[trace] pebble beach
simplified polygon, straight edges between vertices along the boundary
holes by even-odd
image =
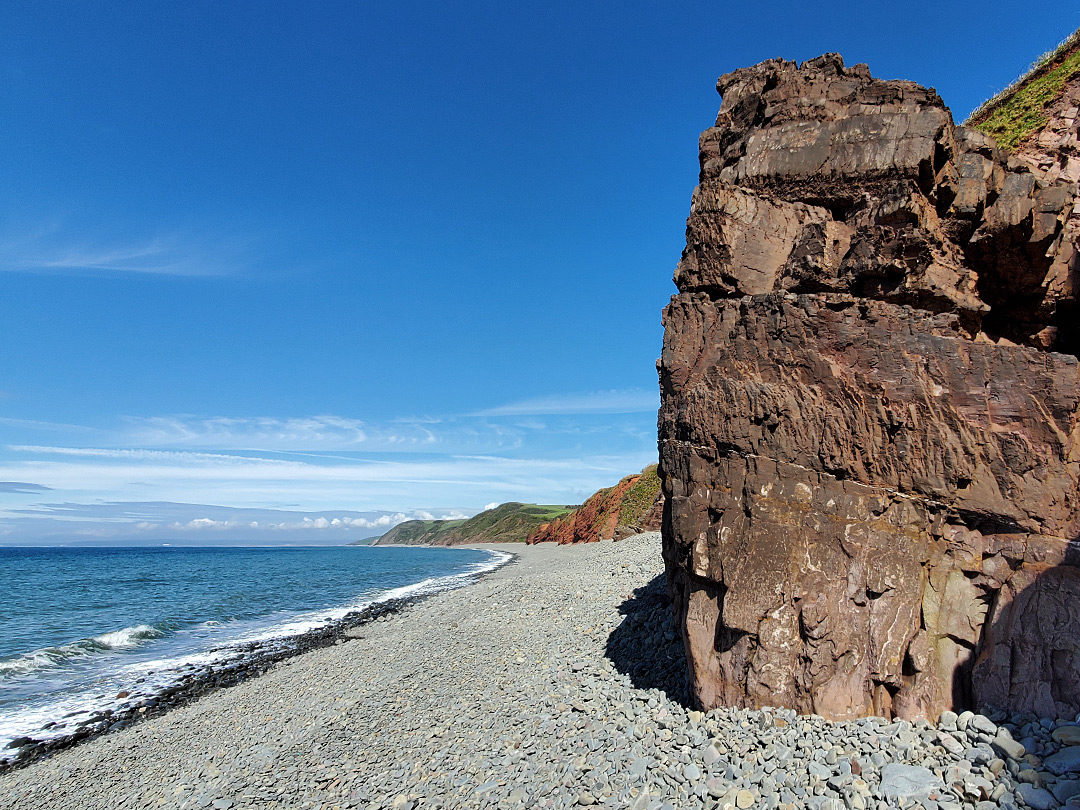
[[[694,711],[688,707],[682,650],[666,600],[658,533],[582,546],[488,546],[517,554],[515,561],[466,588],[439,593],[350,631],[348,639],[277,663],[265,674],[0,775],[0,806],[7,808],[369,808],[373,810],[419,810],[423,808],[612,807],[657,810],[696,808],[803,808],[834,810],[1042,808],[1080,807],[1080,725],[1019,715],[944,714],[936,724],[870,718],[839,724],[781,709]]]

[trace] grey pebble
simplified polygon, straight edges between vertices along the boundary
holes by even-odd
[[[1080,772],[1080,745],[1064,747],[1056,753],[1043,760],[1043,764],[1047,770],[1056,775],[1061,775],[1067,773],[1075,773]]]
[[[1026,805],[1037,810],[1052,810],[1058,806],[1058,802],[1050,792],[1042,788],[1038,788],[1033,785],[1025,783],[1020,785],[1017,791],[1017,795],[1021,797]]]
[[[933,792],[943,791],[945,786],[940,777],[925,767],[894,763],[890,763],[882,769],[879,790],[881,796],[886,799],[901,799],[924,798]]]

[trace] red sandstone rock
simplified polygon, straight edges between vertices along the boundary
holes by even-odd
[[[618,519],[618,507],[626,491],[636,479],[629,476],[618,483],[615,487],[598,491],[593,495],[580,507],[572,512],[538,528],[526,541],[531,544],[542,542],[552,542],[563,544],[596,542],[601,539],[611,539]]]
[[[835,718],[877,714],[935,718],[945,708],[988,703],[1063,717],[1080,711],[1080,549],[1080,370],[1075,356],[1080,336],[1073,314],[1076,253],[1070,219],[1076,186],[1007,156],[979,132],[956,126],[936,93],[908,82],[883,82],[829,54],[801,65],[775,60],[721,77],[718,124],[701,135],[701,173],[687,225],[687,246],[674,278],[680,291],[664,313],[665,337],[661,361],[660,468],[665,496],[664,552],[697,700],[703,706],[786,706]]]
[[[663,511],[663,494],[658,489],[655,465],[651,465],[640,474],[625,477],[614,487],[602,489],[592,495],[583,505],[572,512],[540,526],[528,537],[526,543],[553,542],[564,544],[595,542],[602,539],[619,539],[642,532],[660,530]],[[648,502],[637,502],[646,497]]]

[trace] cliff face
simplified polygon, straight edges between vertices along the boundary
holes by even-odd
[[[639,474],[625,477],[616,486],[599,490],[574,511],[538,527],[528,538],[527,543],[552,542],[563,544],[594,542],[603,539],[618,539],[642,532],[660,530],[663,509],[663,499],[656,465],[650,465]]]
[[[863,64],[847,69],[836,55],[798,65],[777,59],[721,77],[719,119],[700,139],[701,172],[687,225],[687,246],[674,276],[679,291],[665,311],[659,432],[664,511],[664,553],[696,698],[704,707],[773,705],[840,718],[874,714],[934,717],[944,708],[988,704],[1060,717],[1080,711],[1080,511],[1080,377],[1075,302],[1076,262],[1070,218],[1076,186],[1002,152],[987,135],[955,125],[937,94],[909,82],[874,80]]]
[[[1018,144],[1013,158],[1032,166],[1043,181],[1074,183],[1080,182],[1080,73],[1065,82],[1042,111],[1043,126]],[[1070,305],[1066,313],[1076,330],[1080,312],[1076,307],[1078,279],[1076,273],[1077,259],[1070,257],[1071,275],[1066,276],[1061,283],[1063,303]],[[1064,49],[1058,60],[1052,60],[1045,68],[1050,76],[1066,67],[1080,66],[1080,31],[1071,38],[1073,45]],[[1065,222],[1066,244],[1076,245],[1080,241],[1080,206],[1074,203]],[[1077,353],[1078,349],[1074,341],[1070,352]]]

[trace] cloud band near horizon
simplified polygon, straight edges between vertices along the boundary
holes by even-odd
[[[0,532],[28,533],[34,521],[67,522],[73,530],[106,531],[109,525],[131,527],[141,522],[175,531],[241,529],[243,521],[194,510],[176,518],[145,521],[123,505],[170,502],[248,509],[299,509],[305,514],[295,520],[279,518],[268,522],[302,531],[326,516],[326,530],[367,529],[365,514],[351,523],[325,515],[335,511],[412,515],[450,509],[468,515],[488,504],[512,501],[572,504],[656,460],[655,425],[647,392],[630,391],[543,398],[470,415],[375,422],[328,415],[301,418],[175,416],[126,419],[116,428],[87,428],[80,438],[94,438],[93,444],[39,441],[56,433],[39,425],[23,426],[19,440],[0,449],[0,492]],[[55,508],[57,503],[110,506],[83,515]],[[264,521],[246,520],[248,530],[265,527]]]

